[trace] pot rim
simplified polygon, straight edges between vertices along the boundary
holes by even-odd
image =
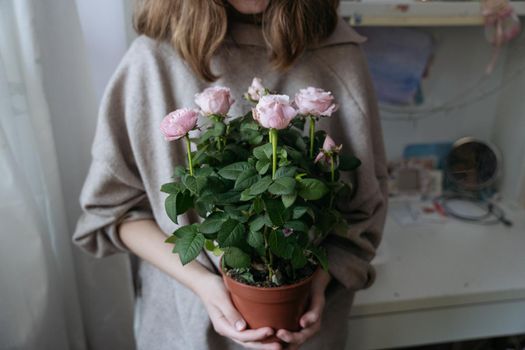
[[[229,276],[223,271],[222,264],[222,255],[219,261],[219,268],[220,272],[223,277],[228,279],[232,283],[236,285],[242,286],[244,288],[254,290],[277,291],[292,289],[306,284],[310,282],[320,269],[320,266],[317,267],[312,274],[305,278],[293,284],[277,287],[261,287],[249,285],[238,281],[234,279]]]

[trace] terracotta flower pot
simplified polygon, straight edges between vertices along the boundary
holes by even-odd
[[[275,330],[282,329],[293,331],[297,331],[301,329],[299,321],[306,310],[309,297],[312,280],[315,273],[295,284],[281,287],[269,288],[257,287],[244,284],[234,280],[223,272],[223,279],[226,286],[230,292],[232,300],[236,308],[242,315],[250,328],[255,329],[263,327],[270,327]]]

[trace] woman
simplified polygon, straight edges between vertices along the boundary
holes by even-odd
[[[142,258],[138,276],[137,341],[139,349],[279,349],[283,346],[278,342],[266,344],[261,341],[273,333],[291,348],[326,349],[343,349],[346,336],[346,322],[354,291],[372,284],[374,273],[369,263],[379,242],[386,209],[386,174],[383,144],[375,101],[366,66],[359,45],[365,40],[337,17],[338,0],[215,0],[144,0],[138,8],[135,19],[137,32],[142,35],[131,46],[110,83],[102,103],[96,135],[92,150],[93,161],[81,195],[83,211],[74,235],[74,242],[98,257],[129,250]],[[203,251],[197,261],[183,267],[164,239],[176,228],[165,214],[160,186],[169,180],[174,166],[185,162],[183,145],[163,141],[158,129],[161,119],[171,110],[193,105],[194,95],[212,83],[230,87],[234,96],[242,96],[254,76],[262,77],[267,88],[290,95],[307,86],[316,86],[332,92],[340,104],[339,113],[321,121],[320,126],[363,161],[356,177],[356,191],[346,208],[352,227],[345,237],[331,236],[323,243],[329,255],[330,273],[319,274],[313,285],[310,307],[300,321],[303,330],[297,332],[266,328],[247,330],[245,322],[234,307],[211,259]],[[239,116],[251,106],[246,102],[238,101],[230,112]],[[191,219],[186,216],[179,221],[182,226]]]

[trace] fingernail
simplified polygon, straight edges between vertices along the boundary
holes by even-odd
[[[243,330],[245,326],[245,322],[242,320],[237,320],[235,324],[235,328],[239,331]]]

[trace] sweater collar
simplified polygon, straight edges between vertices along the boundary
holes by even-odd
[[[240,45],[244,45],[266,47],[266,44],[262,34],[261,28],[259,25],[242,22],[231,22],[230,27],[229,34],[226,39],[228,41]],[[330,36],[317,45],[309,47],[309,49],[313,49],[323,47],[349,43],[360,44],[367,40],[365,37],[357,33],[347,22],[340,18],[334,31]]]

